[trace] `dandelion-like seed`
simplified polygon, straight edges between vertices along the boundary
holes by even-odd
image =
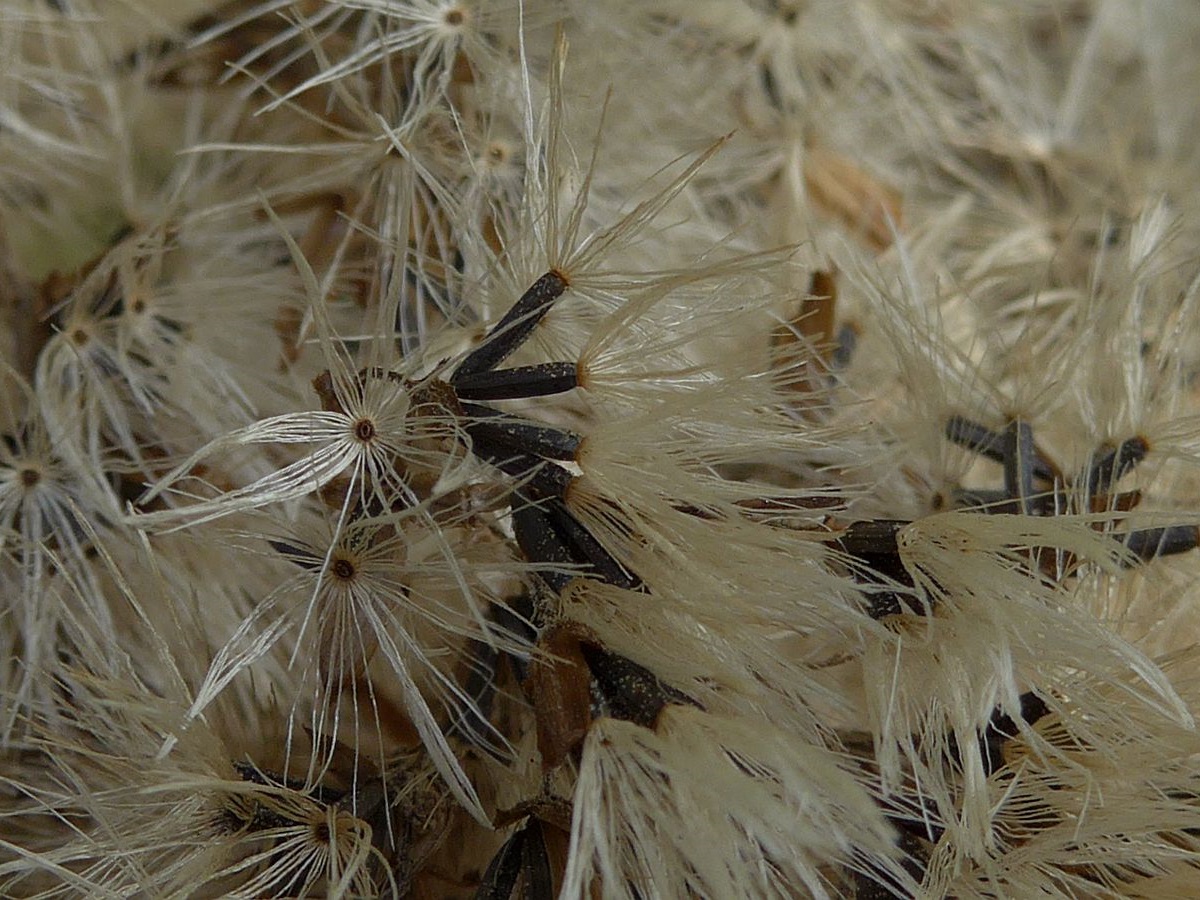
[[[1200,859],[1196,668],[1197,315],[1195,110],[1200,18],[1184,0],[1137,6],[1094,0],[993,5],[803,2],[522,3],[517,0],[252,0],[240,3],[0,3],[0,586],[0,893],[11,896],[830,898],[1191,896]]]

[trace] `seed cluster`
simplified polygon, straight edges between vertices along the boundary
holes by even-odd
[[[1200,868],[1196,468],[1200,454],[1195,95],[1200,18],[1189,0],[964,2],[375,0],[0,0],[0,792],[0,895],[8,897],[817,898],[1190,896]]]

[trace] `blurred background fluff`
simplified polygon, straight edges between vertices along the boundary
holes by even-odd
[[[1200,880],[1200,551],[1200,193],[1200,7],[1190,0],[233,0],[0,0],[0,896],[13,897],[795,898],[1195,898]]]

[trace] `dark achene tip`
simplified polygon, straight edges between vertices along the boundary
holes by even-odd
[[[526,502],[519,505],[514,504],[512,515],[513,527],[518,544],[526,558],[531,562],[539,565],[538,572],[542,579],[556,592],[561,592],[575,575],[570,574],[570,568],[587,566],[587,559],[577,552],[566,537],[555,527],[553,522],[543,510],[531,502]]]
[[[909,612],[923,615],[926,611],[913,591],[915,584],[902,559],[898,543],[899,532],[912,522],[906,520],[864,520],[850,524],[829,542],[858,563],[853,572],[856,581],[862,584],[868,615],[877,620]]]
[[[272,540],[268,539],[268,544],[277,552],[290,562],[303,568],[311,570],[319,567],[322,561],[320,557],[310,551],[283,541]]]
[[[1014,435],[1019,439],[1025,437],[1017,431],[1007,436],[959,415],[951,415],[946,422],[944,434],[953,443],[970,450],[990,460],[1003,464],[1013,455],[1010,451]],[[1051,484],[1060,476],[1054,467],[1042,454],[1035,445],[1031,444],[1028,458],[1021,461],[1020,466],[1025,467],[1033,478]]]
[[[504,448],[556,460],[573,460],[582,440],[581,436],[572,432],[523,419],[485,406],[463,402],[463,412],[469,417],[465,424],[466,430],[480,446],[481,454],[488,459],[503,458]]]
[[[578,368],[575,363],[563,362],[549,362],[535,365],[493,370],[469,375],[456,372],[452,380],[456,393],[461,399],[474,401],[520,399],[555,395],[571,390],[578,386]]]
[[[552,872],[541,823],[532,817],[502,845],[489,865],[474,896],[474,900],[511,900],[514,896],[527,900],[550,900],[554,897]],[[521,893],[515,893],[519,881],[523,887]]]
[[[1165,527],[1142,529],[1114,535],[1139,561],[1149,561],[1159,557],[1177,555],[1194,549],[1200,546],[1200,528],[1194,525],[1174,525]]]
[[[1138,435],[1123,441],[1115,447],[1108,448],[1092,459],[1083,478],[1089,493],[1109,493],[1117,482],[1143,461],[1150,451],[1149,440]]]
[[[520,829],[508,838],[492,859],[483,875],[478,888],[474,896],[474,900],[509,900],[521,873],[522,858],[527,837],[525,829]]]
[[[663,682],[648,669],[624,657],[591,643],[581,642],[580,649],[594,678],[609,714],[616,718],[632,722],[646,728],[653,728],[663,708],[670,704],[699,706],[691,698]]]
[[[1006,744],[1018,736],[1020,730],[1017,723],[998,708],[993,713],[987,726],[978,738],[986,776],[990,776],[1004,765],[1003,749]],[[1050,713],[1050,708],[1043,699],[1031,691],[1020,695],[1020,718],[1030,727]]]
[[[566,290],[569,285],[568,279],[560,271],[552,270],[539,277],[489,332],[478,347],[464,358],[450,378],[451,385],[456,385],[460,379],[492,370],[520,347],[553,304]]]
[[[528,493],[518,490],[514,496],[513,524],[519,546],[529,562],[546,564],[546,568],[539,568],[539,575],[556,591],[562,591],[575,575],[569,569],[578,569],[578,576],[591,577],[625,589],[638,589],[641,585],[640,579],[620,565],[585,527],[577,521],[561,500],[554,498],[537,501]]]
[[[881,520],[863,520],[852,523],[836,536],[835,543],[845,552],[856,557],[880,555],[895,555],[899,554],[898,541],[898,532],[910,524],[911,520],[902,520],[880,519]]]

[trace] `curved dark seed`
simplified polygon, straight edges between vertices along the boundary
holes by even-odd
[[[522,452],[532,453],[543,458],[559,460],[573,460],[583,438],[575,433],[523,419],[493,408],[472,403],[463,403],[463,411],[469,417],[465,423],[466,430],[473,440],[481,442],[485,451],[490,450],[495,453],[506,447]]]
[[[652,729],[663,708],[668,704],[700,706],[685,694],[664,683],[648,669],[620,655],[611,652],[595,644],[581,642],[580,648],[610,715]]]
[[[567,290],[567,282],[563,275],[555,271],[550,271],[541,276],[518,300],[484,338],[482,344],[464,358],[450,378],[451,385],[456,385],[459,379],[493,369],[523,344],[537,324],[546,314],[552,305]]]
[[[452,385],[460,398],[476,401],[518,399],[547,396],[569,391],[578,386],[577,364],[568,362],[553,362],[535,365],[488,371],[467,375],[457,372],[451,378]]]

